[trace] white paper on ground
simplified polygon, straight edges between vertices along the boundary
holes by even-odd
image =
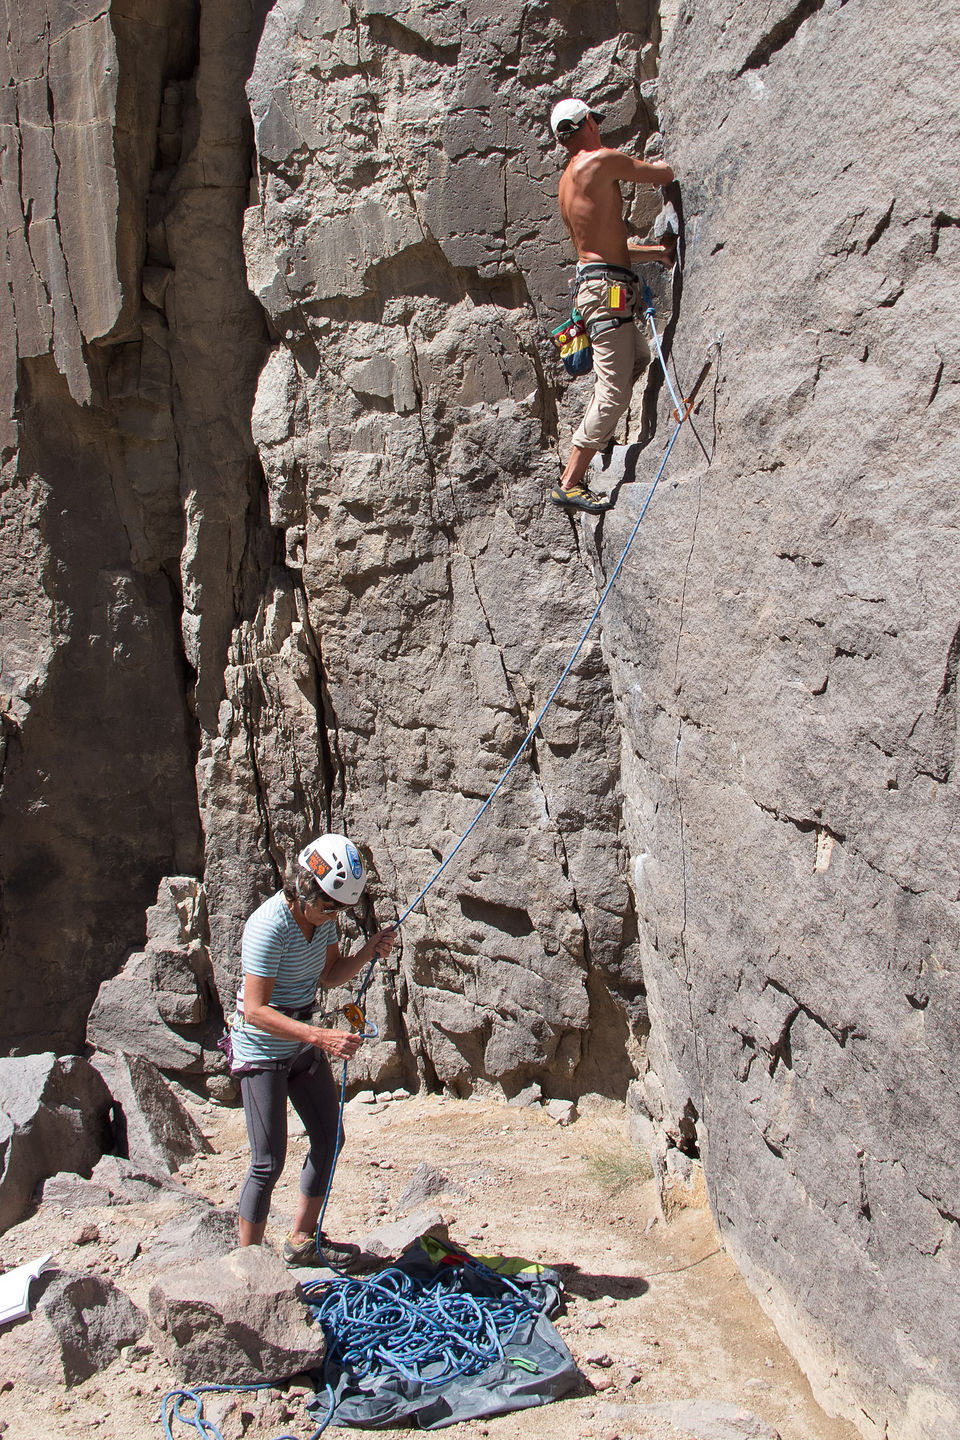
[[[30,1282],[39,1276],[52,1257],[50,1253],[33,1261],[15,1268],[0,1276],[0,1326],[30,1314],[29,1295]]]

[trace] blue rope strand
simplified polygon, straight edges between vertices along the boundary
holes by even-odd
[[[622,552],[575,648],[568,663],[500,779],[453,848],[394,924],[393,928],[399,930],[410,914],[424,898],[452,861],[495,798],[533,739],[545,715],[574,665],[624,564],[640,525],[652,500],[686,416],[670,381],[654,319],[653,307],[648,305],[646,316],[650,323],[660,364],[677,408],[678,421],[667,446],[659,468]],[[375,956],[368,967],[357,994],[357,1003],[361,1005],[379,958]]]
[[[163,1396],[161,1417],[166,1440],[174,1440],[170,1422],[178,1422],[195,1430],[202,1440],[223,1440],[223,1436],[214,1422],[203,1415],[202,1395],[214,1393],[247,1393],[276,1388],[271,1382],[229,1385],[225,1384],[209,1384],[169,1391]],[[192,1414],[184,1414],[183,1409],[184,1402],[190,1402],[194,1407]],[[295,1435],[281,1435],[275,1440],[299,1440]],[[317,1431],[309,1440],[315,1440],[323,1432]]]
[[[214,1393],[247,1393],[276,1388],[276,1383],[262,1382],[242,1385],[208,1384],[194,1387],[171,1390],[163,1396],[161,1417],[164,1429],[165,1440],[175,1440],[170,1423],[179,1423],[195,1430],[202,1440],[223,1440],[222,1434],[214,1422],[203,1415],[202,1395]],[[318,1440],[332,1419],[335,1403],[330,1390],[330,1409],[321,1426],[312,1432],[307,1440]],[[184,1402],[190,1402],[195,1406],[192,1414],[183,1414]],[[297,1436],[283,1433],[274,1440],[298,1440]]]
[[[319,1254],[322,1238],[322,1226],[332,1188],[339,1152],[338,1150],[334,1156],[316,1227],[315,1238],[315,1247]],[[339,1138],[342,1128],[342,1120],[345,1103],[345,1096],[347,1076],[347,1063],[346,1058],[343,1063],[341,1079],[337,1123],[334,1134]],[[336,1267],[330,1266],[337,1273]]]

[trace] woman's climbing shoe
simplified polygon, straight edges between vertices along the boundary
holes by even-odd
[[[356,1268],[361,1258],[362,1252],[359,1246],[353,1243],[332,1241],[325,1233],[321,1233],[319,1250],[314,1237],[296,1246],[288,1236],[284,1244],[282,1254],[284,1262],[288,1267],[324,1267],[339,1270]]]
[[[592,494],[584,484],[577,484],[568,489],[564,489],[558,485],[551,491],[551,499],[554,504],[586,511],[590,513],[602,513],[607,507],[607,502],[600,500]]]

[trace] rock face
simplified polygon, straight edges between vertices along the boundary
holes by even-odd
[[[614,454],[600,482],[617,500],[603,520],[575,524],[543,502],[590,383],[561,387],[545,335],[564,316],[567,270],[546,114],[560,94],[582,92],[605,113],[609,140],[656,151],[658,17],[652,0],[396,3],[391,0],[144,0],[52,7],[7,5],[0,152],[8,285],[0,288],[5,390],[0,411],[0,892],[0,989],[11,1050],[76,1049],[90,1036],[178,1072],[207,1077],[206,1015],[231,1006],[242,923],[309,832],[344,827],[369,845],[376,874],[362,927],[389,920],[425,884],[495,785],[562,669],[634,519],[669,426],[664,402],[654,445]],[[466,1092],[478,1078],[563,1098],[628,1086],[676,1204],[704,1181],[726,1239],[829,1405],[852,1414],[867,1436],[938,1440],[957,1434],[957,1038],[956,530],[952,507],[957,397],[956,17],[932,0],[885,8],[878,0],[684,0],[664,55],[661,118],[684,233],[670,329],[678,376],[688,392],[720,331],[724,341],[687,432],[596,634],[489,814],[407,924],[401,954],[378,971],[368,1006],[383,1035],[353,1072],[382,1090],[418,1079]],[[182,877],[210,929],[166,944],[144,921],[163,876]],[[623,433],[650,438],[658,381]],[[150,1021],[131,1044],[129,998]],[[644,230],[655,202],[641,196],[631,212]]]
[[[905,6],[892,33],[875,4],[756,4],[685,6],[663,62],[663,128],[682,189],[687,253],[674,355],[682,385],[693,386],[709,343],[723,330],[721,359],[701,392],[695,437],[685,436],[636,542],[603,632],[624,734],[624,787],[651,1024],[643,1102],[677,1148],[702,1154],[711,1203],[727,1242],[830,1407],[849,1413],[867,1436],[948,1437],[960,1427],[958,1286],[957,889],[956,677],[960,615],[953,478],[957,471],[960,233],[953,162],[959,131],[949,97],[958,42],[957,21],[935,3]],[[603,531],[604,566],[618,553],[645,490],[626,485]],[[636,474],[652,474],[661,444],[640,456]]]
[[[255,6],[205,4],[201,28],[190,0],[98,5],[81,0],[69,6],[7,5],[2,84],[0,201],[5,219],[7,285],[0,306],[8,387],[0,465],[0,560],[6,601],[0,621],[0,684],[4,923],[0,993],[10,1022],[6,1042],[26,1048],[78,1046],[95,990],[143,938],[144,916],[162,874],[200,873],[202,857],[195,774],[199,730],[214,715],[233,613],[250,603],[245,580],[263,561],[262,547],[248,540],[248,511],[257,515],[258,469],[249,439],[249,414],[264,341],[261,314],[244,283],[239,231],[249,175],[249,122],[242,90],[256,40]],[[214,675],[212,700],[206,687],[208,637]]]
[[[103,1056],[94,1057],[94,1063],[104,1079],[116,1104],[114,1117],[115,1149],[134,1164],[153,1172],[170,1174],[194,1155],[210,1151],[210,1147],[196,1123],[155,1066],[140,1056],[129,1056],[118,1051],[110,1060]]]

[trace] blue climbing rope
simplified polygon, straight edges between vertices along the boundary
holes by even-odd
[[[502,1292],[495,1295],[473,1294],[464,1284],[464,1274],[486,1268],[464,1256],[464,1264],[445,1271],[429,1282],[419,1281],[397,1268],[386,1269],[367,1281],[345,1278],[332,1282],[309,1282],[302,1287],[308,1296],[313,1289],[323,1291],[314,1311],[327,1341],[326,1364],[347,1372],[350,1379],[373,1379],[382,1374],[398,1374],[410,1382],[429,1388],[440,1387],[456,1377],[477,1375],[504,1356],[504,1348],[515,1335],[518,1325],[537,1311],[506,1277],[497,1276]]]
[[[534,737],[543,719],[576,662],[624,564],[640,525],[649,507],[684,422],[688,417],[690,407],[684,407],[676,395],[668,371],[654,319],[654,309],[649,288],[644,284],[645,318],[649,321],[660,365],[675,405],[676,426],[667,445],[663,458],[623,550],[564,670],[499,780],[453,848],[395,922],[392,928],[399,930],[414,909],[418,906],[452,861],[502,788]],[[368,967],[357,993],[357,1003],[361,1005],[379,958],[375,956]]]

